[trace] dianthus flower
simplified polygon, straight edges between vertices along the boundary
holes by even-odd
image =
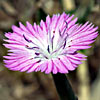
[[[83,25],[76,24],[77,20],[77,18],[76,17],[73,21],[72,18],[75,16],[73,15],[71,16],[64,13],[60,15],[60,14],[53,15],[53,16],[51,19],[49,15],[46,17],[46,21],[41,20],[40,25],[37,25],[35,22],[34,25],[32,25],[28,22],[26,22],[26,26],[24,26],[20,21],[19,23],[19,27],[17,27],[13,25],[12,27],[13,33],[9,32],[4,35],[9,39],[4,39],[4,41],[9,42],[3,45],[8,48],[9,48],[8,53],[9,51],[8,56],[5,56],[3,57],[7,59],[5,61],[4,59],[5,66],[11,70],[24,72],[25,71],[28,73],[32,72],[36,71],[35,72],[39,71],[44,72],[48,75],[51,71],[54,74],[58,73],[56,72],[63,73],[67,73],[70,71],[75,70],[76,67],[83,62],[81,62],[83,59],[84,61],[86,56],[77,52],[79,50],[86,49],[90,48],[89,44],[93,43],[98,34],[98,32],[96,32],[97,28],[91,23],[87,22]]]

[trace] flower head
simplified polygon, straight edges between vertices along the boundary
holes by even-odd
[[[39,71],[47,73],[47,74],[51,72],[55,74],[58,72],[63,73],[68,73],[68,71],[75,70],[75,68],[79,65],[77,64],[81,64],[81,60],[86,60],[83,58],[87,56],[84,55],[76,52],[78,51],[78,50],[90,48],[89,44],[93,43],[98,34],[98,32],[96,32],[97,28],[96,26],[94,29],[94,25],[90,24],[87,22],[83,25],[76,24],[77,19],[76,17],[73,21],[72,19],[74,16],[75,15],[70,16],[63,13],[64,14],[59,15],[61,14],[53,15],[52,19],[48,16],[46,17],[46,21],[41,20],[40,25],[37,25],[35,22],[33,26],[28,22],[26,22],[26,26],[24,26],[20,21],[19,23],[19,27],[17,27],[13,25],[12,27],[13,33],[9,32],[4,35],[9,39],[7,39],[3,40],[9,43],[3,45],[11,50],[8,50],[8,56],[5,56],[3,57],[7,59],[5,61],[4,59],[5,65],[5,66],[11,70],[19,71],[23,72],[26,71],[28,72]]]

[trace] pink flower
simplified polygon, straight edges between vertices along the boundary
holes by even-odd
[[[35,72],[39,71],[44,72],[47,74],[48,74],[51,72],[55,74],[58,72],[63,73],[67,73],[70,71],[75,70],[76,67],[80,64],[82,60],[86,60],[83,58],[87,56],[84,55],[76,52],[79,50],[86,49],[90,48],[89,44],[93,43],[95,41],[94,39],[98,36],[98,32],[96,32],[97,28],[96,26],[94,29],[94,25],[90,24],[87,22],[83,25],[75,24],[77,20],[77,18],[76,17],[73,21],[72,19],[74,16],[75,15],[70,16],[63,13],[63,14],[59,15],[61,14],[53,15],[52,19],[48,16],[46,17],[46,21],[41,20],[40,25],[36,25],[36,23],[35,22],[33,26],[28,22],[26,22],[26,26],[19,22],[19,27],[17,27],[13,25],[12,27],[13,33],[9,32],[4,35],[9,39],[7,39],[3,40],[9,43],[3,45],[11,50],[8,50],[8,56],[5,56],[3,57],[7,59],[5,61],[4,59],[5,66],[11,70],[25,72],[23,71],[32,72],[36,71]]]

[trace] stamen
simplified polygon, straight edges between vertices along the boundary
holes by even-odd
[[[24,39],[28,42],[32,42],[32,41],[27,39],[23,33],[23,35]]]
[[[42,61],[40,60],[38,61],[36,62],[38,63]]]
[[[45,56],[44,56],[47,60],[49,58]]]
[[[68,27],[68,24],[65,20],[66,26],[62,34],[63,36],[65,32]]]
[[[51,40],[52,48],[53,51],[53,44],[54,34]]]
[[[27,44],[26,47],[28,49],[40,49],[37,47],[29,47]]]
[[[49,54],[50,53],[50,49],[48,44],[47,50]]]
[[[67,40],[68,34],[66,31],[66,30],[68,26],[68,24],[65,20],[66,26],[62,34],[61,35],[61,31],[59,29],[59,34],[61,38],[63,38],[60,43],[59,46],[60,44],[59,49],[62,47],[63,47],[63,50],[65,48]],[[67,37],[66,35],[67,33]]]
[[[63,49],[64,49],[66,45],[66,38],[64,44]]]

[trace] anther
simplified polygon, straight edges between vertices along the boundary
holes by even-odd
[[[25,44],[26,48],[30,48],[28,47],[30,46],[26,45]]]
[[[35,58],[30,58],[30,60],[33,60]]]
[[[59,58],[58,58],[59,60],[61,59]]]
[[[52,32],[55,33],[55,31]]]
[[[39,53],[35,53],[36,56],[37,54],[37,56],[41,54]]]

